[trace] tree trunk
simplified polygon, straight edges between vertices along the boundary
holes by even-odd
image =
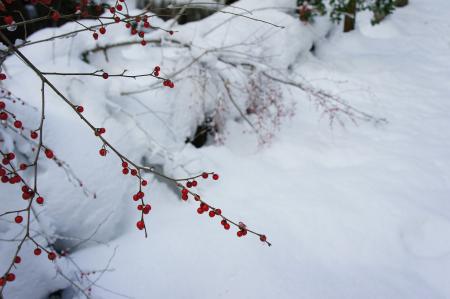
[[[344,32],[348,32],[354,30],[355,26],[356,12],[356,0],[349,0],[348,5],[346,10],[346,14],[344,20]]]
[[[399,7],[403,7],[409,4],[407,3],[410,1],[406,0],[396,0],[395,3],[396,6]]]

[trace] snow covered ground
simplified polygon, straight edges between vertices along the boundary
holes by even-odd
[[[311,46],[294,42],[277,58],[281,67],[290,64],[292,72],[339,94],[361,110],[386,118],[389,123],[377,126],[362,122],[331,126],[297,89],[283,91],[285,98],[296,102],[296,115],[283,125],[270,145],[261,147],[243,122],[228,121],[226,142],[197,149],[184,145],[181,138],[165,138],[161,121],[150,117],[136,119],[157,136],[151,142],[138,133],[127,135],[134,124],[122,119],[110,124],[107,112],[138,109],[117,99],[119,91],[136,86],[94,80],[96,85],[85,91],[83,82],[70,79],[58,81],[74,99],[87,107],[86,115],[114,130],[123,132],[110,137],[133,157],[140,157],[140,152],[158,144],[172,153],[167,170],[177,175],[180,171],[172,165],[183,164],[191,171],[212,170],[222,175],[220,181],[201,184],[198,192],[212,204],[218,206],[232,219],[243,220],[257,231],[265,233],[274,246],[268,247],[252,236],[238,240],[234,232],[223,231],[217,220],[196,213],[196,205],[192,202],[184,203],[164,184],[152,181],[147,192],[153,207],[148,219],[149,239],[135,229],[136,212],[131,199],[133,181],[124,179],[117,168],[118,160],[97,157],[98,141],[79,136],[90,134],[87,129],[74,125],[78,121],[56,103],[47,121],[62,126],[49,126],[49,140],[97,195],[97,199],[78,199],[82,193],[64,185],[45,185],[49,200],[46,212],[51,221],[48,227],[62,235],[85,237],[101,222],[105,222],[95,238],[106,244],[90,243],[82,249],[73,253],[72,257],[85,272],[108,268],[91,291],[93,298],[359,298],[450,298],[450,136],[450,4],[447,0],[411,1],[410,5],[397,11],[376,27],[370,26],[370,15],[360,14],[356,31],[343,34],[338,27],[325,37],[313,34],[320,26],[307,28],[271,11],[257,15],[288,26],[290,39],[293,33],[310,34],[311,38],[298,37],[304,43],[315,41],[315,53],[303,52]],[[25,265],[17,270],[18,278],[6,292],[7,298],[34,298],[29,292],[40,294],[63,287],[66,283],[52,275],[39,279]],[[176,117],[196,110],[195,105],[179,106],[188,85],[182,83],[174,89],[177,105],[157,104],[160,109],[181,109]],[[187,39],[194,32],[202,30],[203,22],[214,22],[209,19],[176,28]],[[130,68],[138,71],[153,67],[161,57],[153,53],[142,53],[155,58],[144,66],[136,59]],[[176,133],[180,133],[195,122],[188,117],[173,123]],[[18,61],[9,59],[8,70],[16,75],[22,73]],[[30,49],[29,53],[41,67],[54,68],[44,57],[40,60]],[[126,55],[132,59],[145,50],[131,50]],[[97,102],[88,102],[87,95],[94,90]],[[93,63],[105,67],[103,59],[94,57]],[[237,6],[253,5],[256,1],[240,1]],[[284,40],[278,36],[273,55]],[[12,90],[20,85],[20,79],[9,84]],[[57,66],[67,62],[67,58],[61,54]],[[172,96],[162,96],[154,101],[169,101]],[[21,95],[30,98],[32,91],[21,91]],[[207,41],[214,45],[219,34]],[[106,89],[109,102],[102,101]],[[86,45],[72,45],[76,51]],[[268,5],[270,1],[259,1],[260,5]],[[76,67],[90,69],[85,64]]]

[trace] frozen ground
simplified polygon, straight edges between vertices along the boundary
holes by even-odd
[[[108,245],[89,246],[71,256],[86,270],[103,269],[111,257],[109,269],[92,289],[93,298],[122,298],[121,294],[134,298],[448,298],[450,294],[450,133],[450,4],[447,0],[413,1],[407,8],[399,9],[380,26],[370,27],[370,16],[362,14],[356,31],[344,35],[337,29],[317,43],[315,53],[302,55],[292,69],[317,85],[333,89],[359,108],[386,118],[388,123],[380,126],[364,123],[330,127],[305,97],[293,89],[290,94],[297,103],[297,115],[284,126],[269,147],[259,148],[250,133],[242,133],[246,123],[229,122],[227,139],[224,145],[211,145],[200,149],[177,147],[176,160],[192,164],[192,169],[211,169],[221,174],[220,182],[202,184],[199,193],[234,219],[241,219],[254,228],[267,234],[273,246],[268,248],[252,237],[238,239],[233,232],[225,232],[217,222],[204,215],[198,216],[193,203],[182,203],[164,184],[152,183],[148,192],[153,206],[148,222],[150,233],[148,240],[134,228],[136,213],[129,198],[131,185],[113,172],[115,164],[104,164],[97,156],[89,159],[96,161],[95,170],[73,166],[88,178],[98,174],[105,175],[107,183],[98,188],[100,207],[115,210],[104,229]],[[103,214],[96,212],[91,204],[69,216],[71,205],[60,210],[49,202],[49,215],[68,232],[82,234],[84,229],[64,224],[65,217],[77,224],[82,214],[92,212],[86,221],[94,223]],[[27,283],[18,279],[16,286],[10,289],[11,298],[29,298],[18,290]],[[84,155],[95,151],[96,142],[80,149],[79,141],[68,141]],[[49,277],[35,288],[52,285],[53,277]],[[124,145],[134,156],[140,150]],[[123,201],[111,200],[111,196],[122,197]]]

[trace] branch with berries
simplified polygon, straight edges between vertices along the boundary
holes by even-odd
[[[49,5],[52,1],[37,1],[38,4],[49,8],[49,15],[42,18],[17,22],[9,15],[3,18],[5,25],[0,26],[0,39],[8,48],[8,53],[15,55],[40,78],[41,86],[41,114],[38,128],[30,130],[30,138],[37,141],[34,149],[35,155],[32,163],[20,163],[19,167],[15,167],[17,158],[14,152],[7,152],[0,150],[1,161],[0,170],[0,182],[21,186],[22,198],[28,202],[24,208],[3,212],[0,217],[14,216],[14,222],[25,227],[24,233],[18,240],[18,244],[10,264],[0,278],[0,298],[7,283],[13,282],[16,277],[13,271],[22,260],[20,253],[25,242],[30,242],[35,245],[34,255],[38,256],[45,253],[50,261],[55,261],[60,255],[51,248],[40,244],[31,234],[31,228],[33,208],[36,204],[41,205],[45,204],[44,196],[40,194],[38,186],[38,173],[39,163],[42,155],[51,160],[57,160],[54,152],[43,143],[46,96],[46,88],[50,89],[78,115],[83,123],[91,129],[94,135],[102,144],[99,150],[99,155],[103,157],[113,154],[119,158],[121,162],[122,174],[134,176],[137,181],[137,191],[131,198],[138,203],[137,208],[139,215],[136,225],[137,229],[143,231],[146,238],[148,234],[145,219],[153,207],[145,200],[144,188],[149,184],[141,175],[145,171],[166,179],[173,183],[180,191],[181,200],[187,201],[190,197],[199,203],[197,210],[198,214],[208,213],[211,218],[219,218],[221,224],[226,231],[235,226],[237,236],[241,237],[252,234],[258,237],[260,241],[270,246],[266,236],[248,228],[242,221],[234,221],[223,215],[222,210],[211,205],[201,198],[199,194],[193,192],[190,188],[197,187],[199,178],[206,179],[211,178],[215,181],[219,179],[219,174],[212,172],[204,172],[198,175],[186,178],[173,178],[157,171],[152,167],[139,165],[120,152],[104,136],[106,132],[105,128],[96,126],[84,116],[85,107],[76,105],[63,94],[47,77],[54,76],[74,76],[101,77],[105,79],[112,77],[129,78],[152,77],[162,81],[164,86],[174,89],[174,83],[169,79],[160,76],[161,68],[157,65],[150,73],[133,75],[127,73],[127,69],[118,74],[109,74],[101,70],[85,73],[44,72],[38,68],[21,52],[20,48],[33,44],[71,35],[83,31],[93,31],[93,38],[98,39],[100,35],[106,34],[106,26],[122,22],[130,31],[131,35],[137,35],[141,40],[141,44],[145,46],[148,42],[144,39],[145,33],[136,29],[136,23],[142,23],[143,28],[150,28],[149,16],[144,13],[140,15],[132,17],[128,15],[128,9],[124,0],[117,0],[114,6],[109,9],[112,17],[96,17],[101,25],[95,26],[85,26],[78,22],[80,13],[83,17],[91,18],[80,5],[74,14],[63,15]],[[75,21],[84,28],[57,36],[32,42],[26,42],[16,47],[11,41],[1,30],[11,28],[11,26],[24,26],[43,19],[50,19],[57,21],[62,18]],[[0,121],[12,128],[23,131],[25,126],[7,107],[4,103],[0,101]],[[21,176],[20,171],[28,170],[32,172],[31,184]],[[7,79],[5,74],[0,74],[0,80]],[[113,22],[103,23],[102,19],[113,20]],[[173,35],[173,30],[167,32]],[[126,13],[121,13],[125,9]]]

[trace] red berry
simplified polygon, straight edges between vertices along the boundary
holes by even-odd
[[[215,212],[217,215],[221,215],[222,212],[221,209],[216,209]]]
[[[188,194],[182,194],[182,198],[181,196],[182,200],[186,200],[184,201],[188,200]]]
[[[20,129],[22,126],[22,122],[18,120],[17,119],[14,123],[14,127]]]
[[[93,34],[94,35],[92,35],[95,40],[98,40],[99,36],[95,31]]]
[[[229,230],[230,228],[230,224],[226,223],[225,225],[224,223],[224,228],[225,230]]]
[[[123,174],[126,175],[129,173],[129,169],[127,168],[123,168],[122,171]]]
[[[102,75],[102,76],[104,79],[108,79],[109,75],[108,73],[104,72]]]
[[[48,255],[48,259],[52,261],[56,259],[56,254],[54,252],[50,252]]]
[[[141,43],[142,46],[146,46],[147,42],[144,40],[142,40]]]
[[[21,257],[20,256],[16,256],[14,259],[14,263],[18,264],[21,263]]]
[[[192,184],[189,180],[186,184],[187,189],[188,188],[191,188],[192,186]]]
[[[128,166],[128,163],[125,161],[122,162],[122,167],[125,168],[129,167]]]
[[[106,129],[104,128],[99,128],[95,129],[95,136],[99,136],[105,133],[106,131]]]
[[[10,282],[14,281],[16,277],[15,274],[11,273],[8,273],[6,276],[6,280]]]
[[[0,287],[2,287],[6,284],[6,280],[4,278],[0,278]]]
[[[142,180],[141,184],[143,185],[141,186],[145,186],[149,183],[145,180]]]
[[[170,35],[173,35],[174,33],[171,29],[169,32]]]
[[[143,209],[143,213],[146,214],[148,214],[150,212],[151,208],[151,207],[148,203]]]
[[[209,216],[212,218],[216,215],[214,211],[210,210],[212,211],[209,211]]]
[[[137,207],[138,210],[141,211],[143,210],[143,205],[139,204]]]
[[[54,11],[51,16],[52,20],[56,22],[59,21],[59,20],[61,16],[59,12],[55,11]]]
[[[198,181],[193,180],[192,182],[192,186],[195,187],[196,187],[198,183],[196,182]]]
[[[48,159],[52,159],[54,156],[53,152],[51,152],[53,151],[49,149],[45,149],[45,154]]]
[[[3,18],[4,22],[8,25],[11,25],[14,21],[13,17],[11,16],[6,16]]]
[[[200,206],[197,210],[198,215],[199,214],[202,214],[204,212],[202,208]]]
[[[23,219],[23,217],[19,215],[18,214],[15,218],[15,222],[19,224],[22,223]]]
[[[262,242],[266,242],[267,239],[265,235],[261,235],[260,238],[260,239]]]
[[[131,171],[131,175],[136,176],[137,174],[138,173],[136,169],[132,169]]]
[[[32,139],[36,139],[38,137],[38,133],[34,131],[33,130],[30,134],[30,136]]]
[[[77,105],[76,110],[78,113],[82,113],[84,111],[84,107],[82,106],[78,106]]]
[[[106,32],[106,28],[105,27],[101,27],[99,30],[99,31],[101,34],[105,34]]]
[[[2,81],[6,79],[7,78],[5,74],[1,73],[0,74],[0,81]]]
[[[3,109],[5,109],[6,105],[4,102],[0,101],[0,110]]]
[[[110,7],[109,9],[110,13],[114,14],[115,12],[115,8],[114,7]]]
[[[118,4],[116,7],[118,11],[121,11],[123,9],[122,5]]]
[[[237,232],[237,236],[240,237],[244,236],[243,235],[243,232],[241,230]]]
[[[21,163],[19,167],[20,169],[21,170],[26,170],[27,169],[27,165],[22,163],[22,165]]]
[[[219,179],[219,175],[217,174],[213,174],[213,180],[218,180]]]
[[[39,256],[41,254],[42,250],[40,248],[36,248],[35,250],[34,248],[34,255]]]
[[[37,198],[36,197],[36,201],[37,203],[42,205],[44,202],[44,198],[40,196]]]
[[[136,225],[139,230],[140,230],[144,229],[145,225],[144,221],[140,220],[141,221],[138,221]]]
[[[99,154],[102,156],[106,156],[107,152],[108,151],[104,148],[103,148],[99,150]]]
[[[8,114],[5,112],[1,112],[0,115],[0,120],[6,120],[8,118]]]

